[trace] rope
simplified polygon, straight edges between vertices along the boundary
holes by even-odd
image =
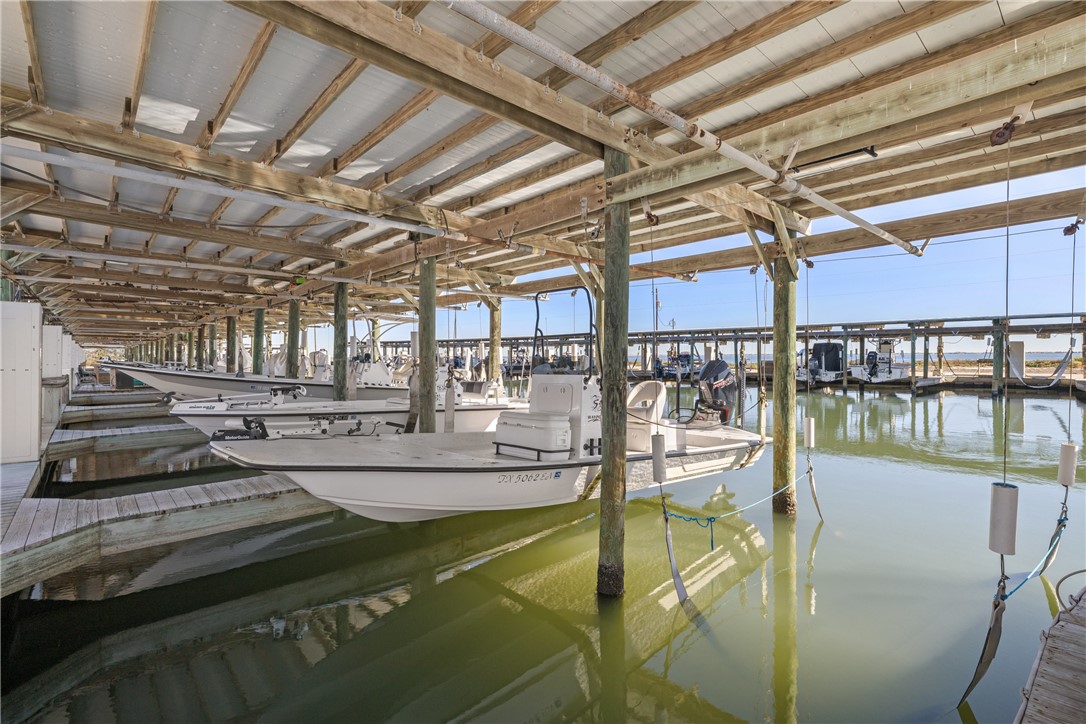
[[[1008,599],[1032,578],[1036,576],[1038,572],[1047,559],[1049,555],[1055,549],[1059,542],[1063,532],[1066,526],[1060,528],[1054,537],[1050,546],[1041,560],[1027,576],[1027,577],[1008,593],[1000,595],[1000,599],[1004,601]],[[1058,524],[1064,524],[1069,520],[1065,515],[1057,520]]]
[[[687,522],[694,522],[700,527],[710,529],[710,540],[711,550],[715,549],[713,525],[716,521],[738,514],[756,506],[795,486],[809,474],[809,471],[792,482],[780,488],[764,498],[748,505],[721,515],[702,518],[692,516],[688,516],[666,511],[667,516],[673,518]]]

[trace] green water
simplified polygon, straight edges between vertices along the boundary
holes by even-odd
[[[621,601],[598,601],[594,594],[598,529],[595,502],[515,513],[472,515],[407,526],[376,524],[331,537],[329,545],[270,560],[256,554],[264,543],[255,530],[246,548],[236,535],[224,541],[216,563],[213,541],[199,544],[208,576],[101,601],[23,601],[15,618],[16,642],[4,664],[3,720],[10,722],[37,712],[43,721],[265,720],[278,721],[614,721],[960,721],[954,709],[974,670],[985,637],[1000,561],[987,547],[990,485],[1004,476],[1003,440],[1007,438],[1007,479],[1019,485],[1018,555],[1006,559],[1012,587],[1044,556],[1065,490],[1054,483],[1058,446],[1069,437],[1082,442],[1084,406],[1051,396],[994,402],[986,396],[945,394],[926,398],[870,394],[800,396],[800,407],[816,418],[818,444],[812,455],[825,524],[819,525],[806,480],[798,488],[799,514],[794,523],[772,515],[768,503],[716,521],[711,531],[683,521],[672,522],[676,558],[696,609],[679,606],[671,583],[658,496],[644,490],[627,507],[626,594]],[[968,701],[978,721],[1011,721],[1052,611],[1044,580],[1031,580],[1008,600],[998,656]],[[770,454],[749,469],[668,487],[673,511],[692,516],[722,515],[764,497],[772,490]],[[1085,462],[1080,462],[1079,482],[1069,495],[1069,525],[1056,561],[1043,578],[1051,583],[1084,565]],[[118,561],[129,577],[159,562]],[[1064,584],[1064,594],[1086,583],[1080,575]]]

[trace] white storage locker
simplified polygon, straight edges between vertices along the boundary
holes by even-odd
[[[0,463],[35,461],[39,458],[41,427],[41,344],[42,340],[41,307],[38,303],[0,302]]]

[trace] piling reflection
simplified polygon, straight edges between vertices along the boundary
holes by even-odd
[[[41,610],[20,620],[19,643],[5,667],[5,719],[19,720],[54,699],[51,711],[78,722],[96,706],[109,706],[119,721],[146,721],[166,715],[162,707],[177,704],[171,716],[190,720],[253,718],[271,721],[474,719],[536,721],[564,720],[623,721],[632,718],[731,721],[737,717],[668,679],[666,668],[709,632],[707,622],[693,623],[677,599],[662,544],[663,524],[658,498],[631,501],[627,508],[626,597],[617,601],[598,600],[594,592],[598,522],[595,502],[504,515],[464,516],[409,526],[381,526],[362,541],[118,598]],[[714,550],[709,551],[707,532],[691,523],[674,529],[676,557],[693,599],[707,611],[770,558],[762,533],[737,515],[716,523]],[[89,632],[60,662],[46,653],[63,632],[90,620]],[[11,674],[13,663],[17,670],[37,672],[29,681]],[[728,507],[726,490],[714,496],[718,507]],[[153,693],[171,690],[169,701]],[[664,674],[654,663],[665,657]]]
[[[941,392],[928,396],[914,397],[905,392],[873,391],[843,393],[830,390],[799,395],[800,416],[814,416],[819,433],[818,444],[820,452],[853,457],[867,457],[941,469],[1002,475],[1005,439],[1009,461],[1008,474],[1038,481],[1055,479],[1059,441],[1067,439],[1067,432],[1086,420],[1081,403],[1076,403],[1069,411],[1066,399],[1011,396],[1003,399],[968,393]]]
[[[793,517],[774,513],[773,520],[773,679],[774,720],[778,722],[797,722],[798,672],[797,627],[797,602],[796,523]]]

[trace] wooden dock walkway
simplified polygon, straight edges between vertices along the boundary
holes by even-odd
[[[110,555],[229,531],[299,518],[335,510],[335,506],[310,495],[296,486],[270,474],[234,480],[95,500],[32,498],[22,499],[0,542],[0,595],[7,596],[41,581]]]
[[[128,420],[133,419],[140,419],[161,418],[169,416],[169,407],[152,402],[139,402],[135,403],[108,405],[95,404],[89,405],[65,405],[61,413],[60,424],[65,425],[76,423]]]
[[[43,458],[46,462],[65,459],[73,456],[111,451],[147,448],[163,445],[173,446],[206,442],[207,437],[194,428],[184,423],[172,424],[152,425],[94,430],[57,430],[53,432]]]
[[[1086,587],[1077,594],[1077,603],[1069,610],[1060,612],[1047,632],[1042,635],[1043,643],[1023,693],[1024,700],[1015,720],[1016,724],[1076,724],[1082,721],[1086,710]]]

